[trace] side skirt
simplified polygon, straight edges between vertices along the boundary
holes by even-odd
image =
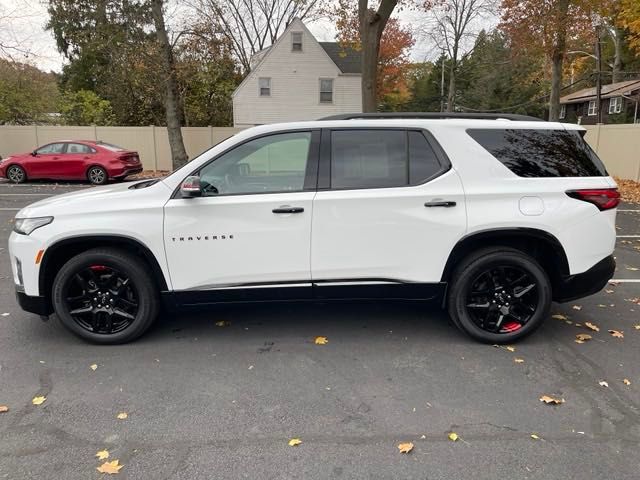
[[[443,301],[446,290],[446,282],[430,283],[409,283],[387,280],[326,280],[305,284],[298,283],[292,284],[281,283],[273,284],[228,286],[203,290],[197,290],[162,292],[162,300],[165,307],[171,310],[178,309],[182,307],[195,307],[228,303],[279,302],[311,301],[386,300]]]

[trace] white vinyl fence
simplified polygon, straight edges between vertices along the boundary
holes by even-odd
[[[13,153],[29,152],[37,147],[50,142],[62,140],[79,139],[101,140],[138,151],[145,170],[171,170],[171,159],[166,128],[153,126],[143,127],[54,126],[15,126],[5,125],[0,127],[0,156],[5,157]],[[585,126],[587,130],[586,139],[604,162],[610,174],[621,178],[640,181],[640,124],[624,124],[620,125],[607,125]],[[190,158],[236,133],[241,130],[233,127],[186,127],[182,129],[186,149]]]

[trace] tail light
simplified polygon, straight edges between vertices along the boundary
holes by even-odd
[[[620,194],[616,188],[609,188],[605,189],[587,189],[571,190],[566,192],[567,196],[580,200],[585,201],[594,205],[601,211],[612,209],[618,206],[620,202]]]

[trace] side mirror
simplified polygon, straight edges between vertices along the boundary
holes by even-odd
[[[181,194],[183,198],[189,198],[200,197],[202,193],[200,183],[200,176],[188,176],[182,183],[180,189]]]
[[[37,151],[35,150],[31,152],[31,156],[35,156],[33,157],[37,156]]]

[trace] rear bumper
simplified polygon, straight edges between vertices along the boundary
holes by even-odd
[[[18,289],[16,291],[16,299],[21,308],[25,311],[43,316],[47,316],[53,313],[49,303],[44,296],[30,296]]]
[[[615,270],[616,264],[612,255],[602,260],[588,270],[582,273],[563,277],[559,282],[554,293],[554,301],[559,302],[565,302],[588,296],[596,293],[602,289],[612,277]]]
[[[114,178],[121,178],[130,175],[132,175],[143,172],[143,168],[140,164],[140,166],[134,167],[124,167],[126,168],[119,169],[112,173],[111,177]]]

